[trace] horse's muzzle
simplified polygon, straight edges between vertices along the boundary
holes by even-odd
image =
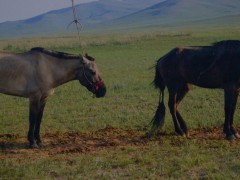
[[[94,84],[95,88],[95,94],[97,98],[104,97],[106,93],[106,87],[103,81],[101,80],[99,81]]]

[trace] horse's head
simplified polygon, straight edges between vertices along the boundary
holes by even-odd
[[[87,88],[90,91],[96,95],[96,97],[104,97],[106,93],[106,87],[103,81],[100,76],[99,71],[95,62],[94,58],[91,57],[86,54],[86,55],[82,57],[82,61],[83,65],[82,71],[79,73],[78,78],[81,84]]]

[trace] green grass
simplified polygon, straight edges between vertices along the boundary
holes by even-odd
[[[92,98],[90,93],[76,81],[64,85],[57,88],[54,95],[49,98],[44,114],[41,130],[42,134],[73,131],[80,132],[91,132],[110,126],[122,129],[138,129],[145,132],[155,112],[158,101],[158,91],[154,89],[151,83],[154,77],[154,66],[156,60],[176,46],[201,45],[208,45],[216,41],[227,39],[240,39],[240,30],[219,30],[209,32],[205,31],[193,32],[189,31],[165,33],[161,32],[130,34],[126,35],[120,34],[101,36],[82,36],[81,50],[76,37],[60,37],[5,40],[0,41],[0,51],[21,52],[33,47],[39,46],[76,54],[86,52],[95,57],[103,78],[107,86],[107,96],[101,99]],[[232,144],[224,140],[203,140],[185,139],[172,135],[157,139],[145,145],[137,146],[127,146],[123,148],[114,148],[92,153],[49,156],[38,158],[42,150],[36,150],[36,157],[15,159],[15,158],[4,159],[0,161],[0,179],[55,179],[59,178],[80,179],[132,179],[185,178],[202,179],[207,178],[214,179],[239,178],[240,171],[239,154],[239,140]],[[221,127],[224,119],[223,108],[223,92],[219,90],[211,90],[194,87],[186,97],[181,105],[180,110],[188,125],[189,129],[196,129],[206,127]],[[0,134],[16,134],[26,138],[28,127],[28,99],[9,96],[0,94]],[[166,123],[163,130],[167,132],[173,132],[173,124],[169,112],[167,112]],[[239,106],[235,116],[235,124],[239,126]],[[0,148],[0,156],[5,154]]]
[[[215,141],[208,142],[204,141],[196,142],[189,140],[178,138],[174,138],[170,137],[168,141],[166,139],[165,143],[151,143],[147,146],[137,147],[128,146],[123,149],[117,149],[113,148],[106,151],[102,151],[91,154],[71,154],[51,156],[44,158],[24,159],[16,160],[11,159],[0,162],[1,167],[0,172],[2,179],[55,179],[59,178],[66,179],[140,179],[154,179],[162,178],[166,179],[170,178],[191,179],[239,179],[239,166],[240,168],[238,146],[234,146],[230,143],[225,141],[213,142]],[[35,155],[38,155],[37,150]]]

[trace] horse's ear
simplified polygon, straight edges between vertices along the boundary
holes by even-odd
[[[86,57],[82,56],[82,60],[83,64],[87,64],[88,59]]]
[[[95,61],[95,59],[87,54],[88,53],[85,53],[85,57],[89,60],[91,61]]]

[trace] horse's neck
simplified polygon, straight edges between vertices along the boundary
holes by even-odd
[[[82,65],[79,61],[75,60],[61,60],[63,61],[59,62],[57,68],[56,66],[52,72],[53,80],[53,86],[56,87],[68,82],[76,79],[77,74],[79,70],[80,68],[81,70]]]

